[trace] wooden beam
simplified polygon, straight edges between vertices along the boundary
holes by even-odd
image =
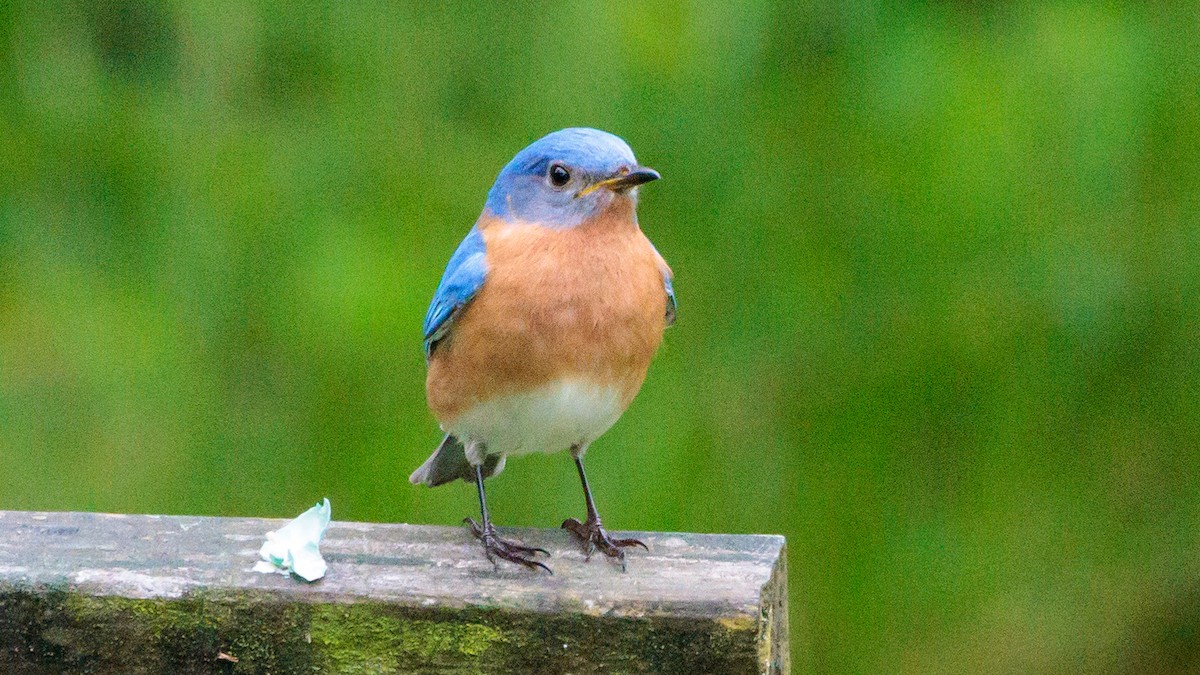
[[[0,672],[170,673],[383,673],[431,670],[458,672],[589,672],[784,673],[789,670],[785,545],[780,536],[626,533],[644,539],[651,551],[631,550],[627,573],[598,555],[589,562],[561,530],[504,530],[504,534],[550,550],[554,576],[504,564],[494,569],[464,528],[332,522],[321,550],[329,564],[327,577],[315,583],[250,571],[266,532],[284,524],[280,520],[64,513],[0,512]]]

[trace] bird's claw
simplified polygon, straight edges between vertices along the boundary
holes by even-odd
[[[586,522],[581,522],[574,518],[568,518],[562,523],[561,527],[571,532],[583,548],[586,557],[589,561],[591,556],[597,549],[610,558],[615,558],[620,564],[623,572],[626,568],[624,548],[628,547],[639,546],[648,551],[647,545],[638,539],[630,538],[612,538],[604,529],[598,519],[590,519]]]
[[[541,548],[527,546],[516,541],[501,538],[489,521],[483,528],[476,521],[468,517],[463,520],[469,527],[473,535],[483,543],[485,553],[489,561],[495,566],[497,558],[518,564],[530,569],[541,569],[553,575],[552,569],[533,559],[534,554],[541,553],[548,556],[549,552]]]

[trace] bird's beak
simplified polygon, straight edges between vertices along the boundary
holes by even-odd
[[[661,175],[656,171],[648,167],[637,166],[631,169],[623,169],[618,175],[590,185],[579,191],[576,197],[582,197],[600,188],[604,188],[619,192],[659,179]]]

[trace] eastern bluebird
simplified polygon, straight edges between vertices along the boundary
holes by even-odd
[[[568,519],[561,525],[577,538],[589,556],[596,548],[625,565],[623,547],[646,545],[634,539],[614,539],[603,529],[584,471],[583,456],[589,445],[613,425],[639,391],[666,327],[673,323],[676,307],[670,268],[640,229],[636,214],[638,186],[659,178],[658,172],[638,164],[630,147],[619,137],[596,129],[570,128],[551,133],[523,149],[503,168],[489,192],[481,216],[452,256],[427,313],[423,329],[428,368],[426,385],[428,404],[447,435],[433,454],[410,477],[410,482],[435,486],[458,479],[476,483],[483,524],[466,519],[490,561],[499,558],[533,568],[550,569],[533,558],[541,550],[498,537],[487,510],[483,479],[500,473],[508,456],[570,449],[585,492],[587,520]]]

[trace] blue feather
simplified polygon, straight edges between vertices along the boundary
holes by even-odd
[[[675,323],[677,311],[677,304],[673,286],[673,278],[670,270],[663,261],[659,268],[663,278],[667,302],[665,320],[668,327]],[[658,252],[656,247],[651,243],[651,247],[662,261],[662,256]]]
[[[454,253],[449,262],[426,314],[423,327],[425,352],[428,357],[439,340],[443,338],[453,322],[453,315],[474,297],[485,281],[487,270],[485,242],[477,227],[473,227]]]
[[[670,326],[675,323],[677,311],[677,305],[675,295],[673,288],[673,281],[670,275],[663,273],[664,283],[667,298],[666,321],[666,326]]]

